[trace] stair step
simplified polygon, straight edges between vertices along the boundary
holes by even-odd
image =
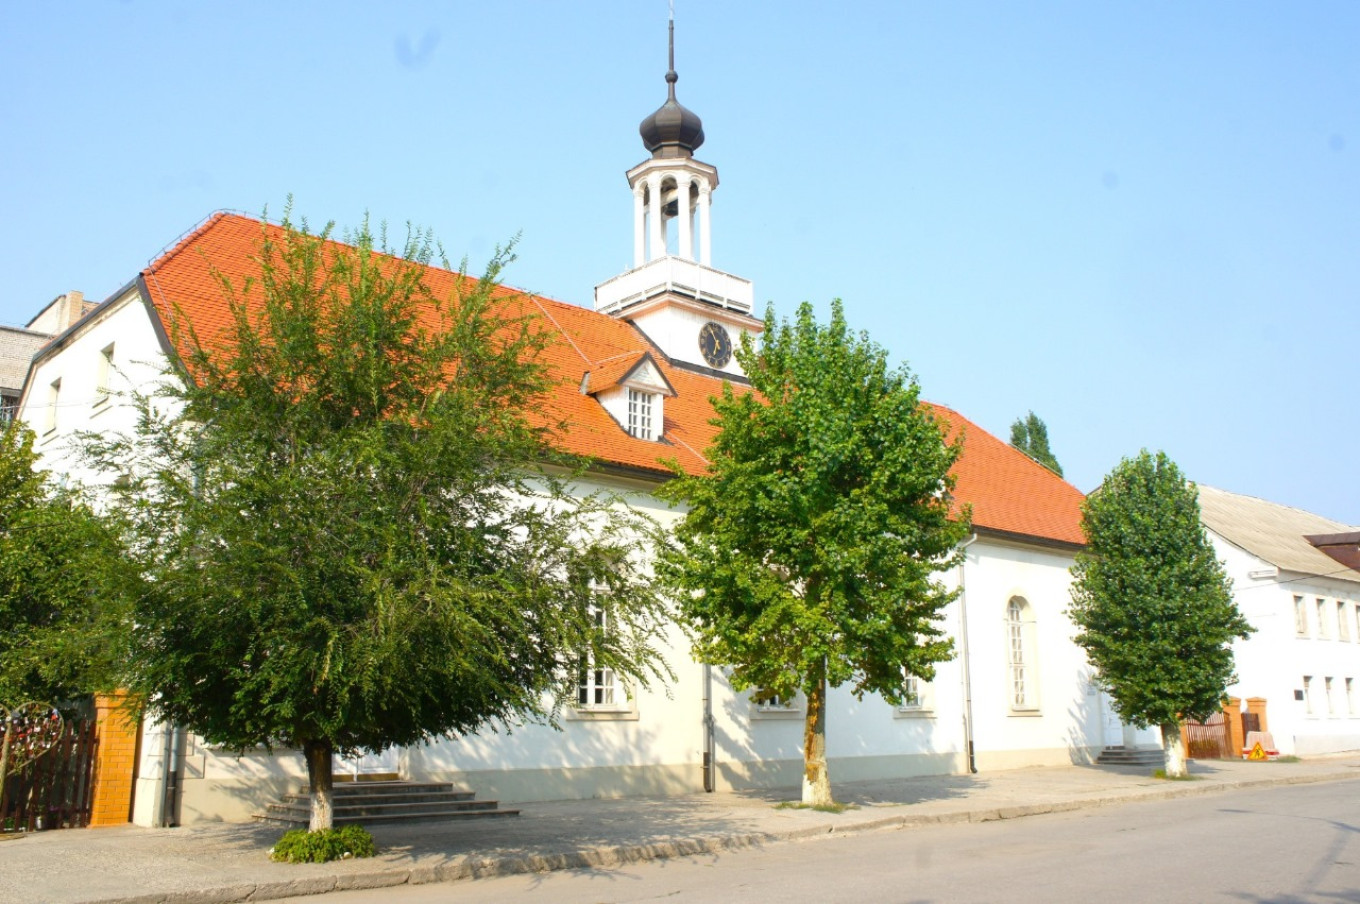
[[[333,795],[336,806],[365,806],[391,803],[464,802],[474,801],[476,795],[470,791],[450,792],[422,792],[418,791],[405,793],[393,791],[380,794],[337,794]],[[290,793],[283,796],[282,800],[286,802],[299,802],[310,804],[310,795],[305,793]]]
[[[434,801],[410,803],[388,803],[368,806],[340,805],[333,806],[333,813],[339,816],[368,815],[438,812],[472,812],[495,810],[498,806],[498,801]],[[310,802],[293,802],[269,804],[268,812],[307,813],[311,811]]]
[[[519,810],[502,810],[496,800],[476,800],[474,791],[454,787],[449,783],[388,781],[384,780],[337,785],[333,789],[333,820],[334,824],[448,820],[463,820],[471,818],[518,815]],[[265,812],[253,817],[259,821],[282,825],[305,826],[310,822],[311,796],[305,791],[286,794],[278,801],[268,805]]]
[[[464,811],[405,814],[388,814],[357,816],[333,814],[333,825],[339,825],[358,823],[366,825],[386,823],[444,821],[462,821],[471,819],[518,816],[521,812],[517,809],[496,809],[492,810]],[[256,821],[271,824],[299,827],[306,827],[310,821],[310,813],[304,813],[297,815],[282,815],[267,813],[253,816]]]

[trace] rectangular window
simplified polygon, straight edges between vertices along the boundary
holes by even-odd
[[[1343,601],[1336,601],[1336,611],[1338,630],[1338,639],[1342,641],[1350,641],[1350,625],[1348,615],[1348,604]]]
[[[100,351],[97,363],[96,382],[96,391],[94,403],[96,407],[107,403],[109,399],[112,374],[114,369],[114,344],[111,343]]]
[[[50,433],[56,430],[57,424],[57,413],[62,381],[58,378],[50,383],[48,394],[48,403],[44,423],[44,433]]]
[[[1321,598],[1316,598],[1317,628],[1317,636],[1325,640],[1330,634],[1328,627],[1326,618],[1327,614],[1325,600]]]
[[[623,702],[623,696],[617,685],[616,676],[612,669],[598,667],[592,656],[586,655],[579,664],[577,706],[583,708],[613,708]],[[602,632],[607,630],[606,612],[602,609],[593,609],[592,616],[596,627]]]
[[[631,388],[627,389],[628,416],[627,431],[633,436],[644,439],[651,440],[655,438],[654,429],[654,394],[643,392]]]
[[[933,697],[931,683],[916,676],[906,676],[904,680],[904,701],[898,708],[899,714],[910,715],[920,715],[929,714],[933,709]]]
[[[758,694],[753,698],[758,712],[767,713],[801,712],[799,697],[795,693],[793,697],[786,698],[776,694],[763,692]]]
[[[1324,680],[1324,690],[1326,701],[1327,712],[1329,716],[1336,714],[1336,707],[1334,702],[1333,691],[1333,677],[1326,677]]]
[[[1303,676],[1303,695],[1305,706],[1305,713],[1311,715],[1315,713],[1315,709],[1313,693],[1313,681],[1312,676]]]
[[[19,397],[14,395],[0,394],[0,428],[7,426],[17,415]]]
[[[1345,679],[1345,688],[1347,708],[1348,713],[1353,716],[1357,714],[1354,683],[1354,679],[1349,677]]]
[[[1294,607],[1296,633],[1300,636],[1306,636],[1308,633],[1307,614],[1304,599],[1300,594],[1293,597]]]

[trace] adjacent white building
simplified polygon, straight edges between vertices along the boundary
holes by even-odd
[[[1268,725],[1281,754],[1307,755],[1360,749],[1360,572],[1322,551],[1318,538],[1353,535],[1358,529],[1302,510],[1201,485],[1199,495],[1203,522],[1232,582],[1237,605],[1257,632],[1234,645],[1238,682],[1229,690],[1233,696],[1266,698]]]

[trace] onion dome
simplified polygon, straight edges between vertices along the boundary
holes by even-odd
[[[639,129],[644,145],[654,158],[689,157],[703,142],[705,137],[699,116],[681,105],[676,99],[675,86],[678,76],[672,67],[665,75],[669,87],[667,100],[658,110],[642,121]]]

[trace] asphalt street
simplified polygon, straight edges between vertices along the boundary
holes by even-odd
[[[552,901],[556,904],[628,904],[632,902],[727,902],[944,904],[948,902],[1003,902],[1013,904],[1076,902],[1186,904],[1294,904],[1360,902],[1360,782],[1284,787],[1156,802],[1133,802],[1117,806],[986,823],[911,827],[820,840],[773,843],[759,848],[604,869],[579,870],[327,895],[325,904],[412,904]],[[315,902],[317,898],[290,898],[291,904]]]

